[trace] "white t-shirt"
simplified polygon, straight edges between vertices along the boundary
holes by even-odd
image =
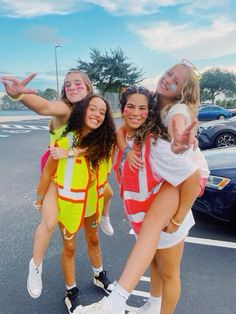
[[[192,146],[185,154],[197,167],[200,170],[202,179],[203,178],[207,178],[209,175],[209,171],[207,163],[202,153],[198,146],[194,151]],[[169,122],[173,116],[177,114],[181,114],[185,116],[185,118],[186,126],[190,124],[191,122],[191,117],[188,110],[187,105],[182,103],[178,103],[172,106],[168,112],[166,117],[164,121],[163,122],[166,127],[168,127]]]
[[[183,155],[178,155],[172,152],[171,147],[169,142],[159,138],[156,142],[152,140],[149,159],[152,172],[155,178],[162,178],[174,186],[176,186],[180,184],[192,174],[197,170],[197,166],[192,162],[191,162],[187,156]],[[186,237],[189,231],[194,224],[194,220],[191,209],[186,216],[183,222],[176,232],[172,234],[167,233],[162,231],[160,235],[160,239],[157,248],[162,249],[174,246],[181,241]],[[131,148],[133,143],[131,141],[127,141]]]

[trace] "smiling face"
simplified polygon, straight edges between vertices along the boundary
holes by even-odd
[[[80,101],[86,97],[89,91],[88,90],[87,86],[84,81],[80,73],[76,72],[72,72],[68,74],[67,74],[64,81],[64,87],[66,96],[69,102],[73,104]]]
[[[182,90],[185,83],[187,79],[187,70],[185,66],[180,64],[170,69],[162,76],[158,82],[156,92],[157,90],[158,95],[163,98],[173,99],[177,96],[181,95]]]
[[[104,121],[107,109],[106,103],[100,98],[98,97],[93,97],[89,102],[88,106],[86,110],[84,121],[84,130],[83,130],[85,134],[100,127]]]
[[[148,99],[146,95],[142,94],[135,93],[130,95],[129,95],[122,114],[124,121],[126,125],[127,132],[131,135],[135,132],[135,130],[139,128],[146,120],[148,115]]]

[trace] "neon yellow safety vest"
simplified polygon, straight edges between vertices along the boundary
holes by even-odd
[[[95,189],[92,183],[93,188],[90,188],[91,178],[91,172],[89,164],[86,158],[82,156],[76,158],[60,159],[58,165],[54,180],[57,186],[58,192],[59,216],[59,220],[70,233],[75,233],[83,224],[86,206],[88,201],[87,197],[89,196],[89,204],[94,207],[92,212],[97,213],[97,220],[100,221],[100,217],[103,209],[104,199],[104,190],[107,183],[107,177],[110,172],[111,164],[111,160],[102,160],[95,171]],[[71,133],[57,141],[59,147],[66,149],[72,147],[73,137],[72,131]]]

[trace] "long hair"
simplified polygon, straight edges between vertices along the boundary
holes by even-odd
[[[170,68],[172,69],[176,68],[178,66],[183,66],[186,70],[187,77],[185,82],[182,87],[181,94],[174,98],[169,105],[168,105],[162,110],[161,115],[164,120],[170,108],[174,106],[177,103],[182,103],[186,104],[190,115],[192,118],[196,118],[197,116],[198,109],[200,104],[200,86],[199,88],[200,73],[195,66],[188,61],[188,63],[182,61],[182,62],[177,64]]]
[[[73,109],[65,130],[62,136],[66,136],[67,133],[73,131],[74,135],[73,147],[87,148],[86,156],[93,167],[96,167],[100,161],[104,159],[108,160],[111,156],[115,142],[115,126],[109,104],[106,99],[100,96],[91,93],[86,96],[86,98],[79,102]],[[106,106],[106,111],[104,120],[102,124],[99,128],[93,130],[84,136],[83,137],[84,122],[87,109],[91,100],[96,97],[101,99],[105,102]]]
[[[123,113],[125,106],[127,103],[129,97],[133,94],[142,94],[146,96],[148,101],[148,115],[146,120],[135,132],[133,137],[135,144],[143,144],[147,136],[151,133],[152,133],[155,139],[160,135],[161,137],[166,138],[167,138],[167,131],[163,124],[162,124],[160,116],[160,113],[156,111],[154,112],[155,108],[154,103],[155,105],[155,95],[146,88],[144,87],[132,86],[123,90],[120,99],[121,112]],[[154,115],[156,115],[156,116],[154,120]],[[154,125],[157,124],[156,126]]]

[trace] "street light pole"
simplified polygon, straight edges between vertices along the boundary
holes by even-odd
[[[56,75],[57,91],[57,99],[58,101],[60,97],[59,90],[59,86],[58,75],[58,71],[57,56],[57,48],[58,48],[62,47],[60,45],[56,45],[55,48],[55,59]]]

